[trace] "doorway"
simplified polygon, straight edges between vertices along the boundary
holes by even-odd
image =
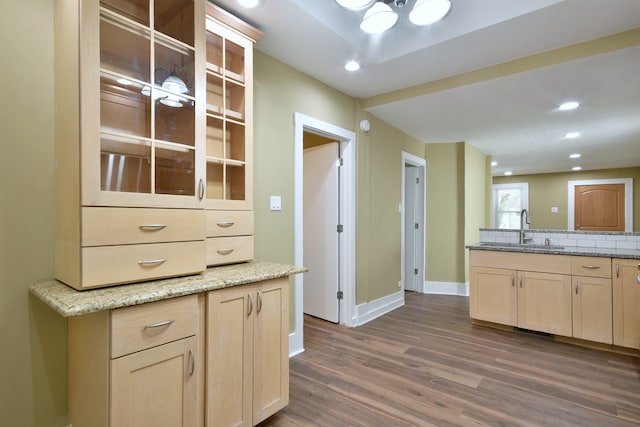
[[[619,230],[629,232],[633,231],[633,178],[615,178],[614,179],[584,180],[568,181],[568,230],[609,231]],[[609,218],[608,213],[615,212],[615,218]],[[594,209],[588,207],[595,202]]]
[[[340,260],[339,279],[343,298],[339,300],[339,323],[349,326],[355,325],[356,310],[355,305],[356,298],[355,291],[356,267],[355,259],[356,199],[355,183],[356,177],[356,133],[299,113],[294,113],[294,263],[299,266],[304,266],[304,217],[303,213],[304,189],[303,179],[304,175],[304,132],[322,136],[340,143],[343,161],[340,175],[339,192],[342,232],[338,243]],[[290,356],[304,351],[303,325],[304,321],[304,285],[305,273],[293,276],[293,329],[289,337],[289,346]]]
[[[303,198],[304,266],[310,270],[305,274],[304,283],[303,313],[337,324],[340,318],[339,296],[341,291],[339,273],[341,261],[339,251],[340,230],[338,229],[341,217],[339,200],[340,164],[340,143],[304,132],[303,171]]]
[[[402,186],[403,186],[401,207],[402,219],[401,286],[403,290],[424,293],[425,273],[424,269],[425,261],[425,189],[426,163],[425,159],[403,152],[402,157]]]

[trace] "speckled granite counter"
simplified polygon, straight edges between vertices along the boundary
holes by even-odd
[[[466,246],[467,249],[509,252],[536,253],[559,255],[590,256],[603,257],[634,259],[640,259],[640,250],[636,249],[606,248],[550,245],[548,248],[543,245],[527,244],[495,243],[496,242],[484,242]]]
[[[52,281],[33,284],[30,288],[31,292],[63,316],[69,317],[140,304],[218,289],[288,276],[306,272],[307,268],[268,262],[255,261],[251,262],[210,268],[203,274],[137,283],[83,291],[78,291],[58,281]]]

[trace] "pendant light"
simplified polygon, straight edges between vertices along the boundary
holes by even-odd
[[[451,8],[451,0],[417,0],[415,5],[409,15],[409,19],[413,24],[421,26],[433,24],[445,17]]]
[[[365,32],[371,34],[379,34],[389,29],[395,25],[398,20],[398,15],[392,10],[390,6],[381,1],[378,1],[366,12],[360,25],[360,28]]]
[[[355,11],[362,10],[371,6],[376,0],[335,0],[339,5],[346,9]]]

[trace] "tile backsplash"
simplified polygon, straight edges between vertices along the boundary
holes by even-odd
[[[640,250],[640,233],[620,232],[591,232],[530,229],[532,230],[525,230],[525,238],[533,240],[528,240],[529,243],[544,245],[547,238],[550,245],[596,248],[635,249]],[[519,243],[519,230],[505,229],[494,229],[480,228],[480,242],[515,243]]]

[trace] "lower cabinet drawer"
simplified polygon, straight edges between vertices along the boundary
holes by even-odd
[[[236,236],[232,237],[225,237],[207,238],[207,265],[216,265],[240,262],[252,260],[254,256],[254,240],[253,236]]]
[[[111,358],[115,358],[184,338],[195,335],[198,331],[198,299],[197,294],[124,308],[116,309],[111,311]]]
[[[217,237],[247,235],[253,235],[254,231],[254,215],[253,211],[218,211],[208,210],[206,213],[206,237]]]
[[[152,243],[203,240],[205,236],[205,215],[203,210],[183,209],[130,208],[98,207],[82,207],[82,247],[129,244]]]
[[[82,249],[82,289],[175,276],[199,273],[205,271],[205,240],[198,241],[132,245],[90,247]]]

